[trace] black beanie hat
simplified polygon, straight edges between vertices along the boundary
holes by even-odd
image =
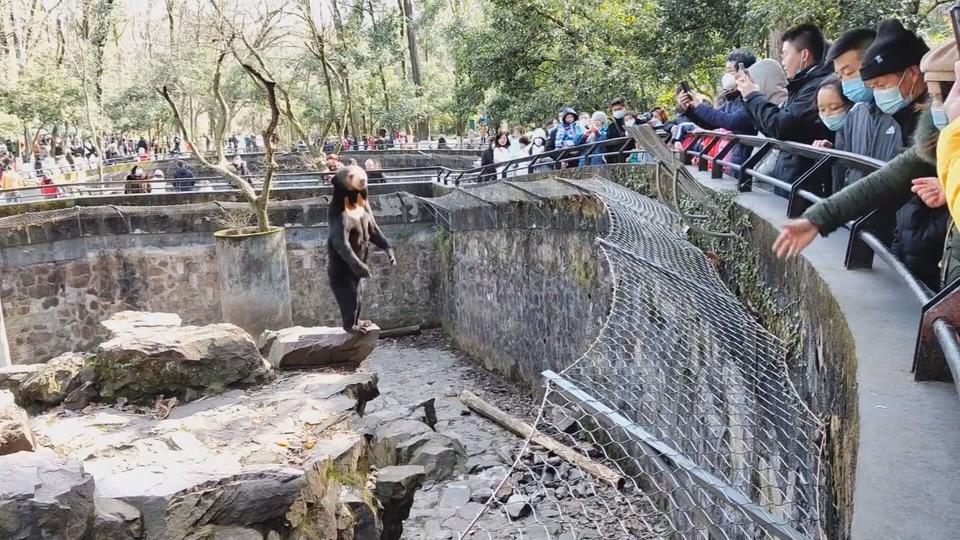
[[[908,67],[914,65],[918,66],[922,57],[929,49],[923,40],[913,32],[904,28],[901,22],[894,19],[882,21],[878,27],[876,38],[864,56],[860,73],[862,80],[868,80],[884,75],[903,71]]]

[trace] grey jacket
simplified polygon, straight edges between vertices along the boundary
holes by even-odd
[[[881,111],[873,102],[857,103],[849,113],[843,129],[837,133],[836,148],[845,151],[874,158],[883,161],[890,161],[905,150],[904,138],[901,127],[894,117]],[[834,193],[864,177],[867,173],[858,169],[845,167],[841,165],[835,169],[834,180]]]

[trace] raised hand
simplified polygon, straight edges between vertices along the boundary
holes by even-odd
[[[923,177],[914,179],[912,183],[911,191],[919,196],[925,205],[931,208],[935,208],[943,206],[947,203],[942,187],[938,178],[934,177]]]
[[[801,218],[787,222],[783,225],[781,233],[775,241],[772,248],[779,258],[790,258],[796,256],[806,248],[816,237],[820,233],[815,225],[807,219]]]

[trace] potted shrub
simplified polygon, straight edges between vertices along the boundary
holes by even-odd
[[[256,221],[256,225],[231,227],[214,232],[219,271],[222,313],[224,321],[236,324],[256,338],[266,329],[278,329],[292,326],[292,313],[284,228],[270,225],[267,209],[272,181],[277,168],[275,159],[276,133],[280,114],[276,93],[276,83],[248,62],[239,61],[244,70],[256,83],[265,97],[270,111],[269,122],[263,132],[265,153],[262,185],[258,193],[252,182],[240,176],[228,164],[224,150],[225,137],[230,110],[220,88],[223,63],[228,53],[225,49],[220,52],[217,60],[212,92],[220,109],[215,127],[216,159],[212,162],[199,150],[181,115],[175,100],[166,84],[158,90],[171,109],[177,126],[190,153],[203,164],[223,175],[245,198]]]

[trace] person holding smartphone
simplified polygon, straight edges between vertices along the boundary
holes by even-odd
[[[683,110],[685,115],[698,126],[710,130],[723,129],[737,134],[754,135],[758,132],[752,120],[746,111],[742,97],[737,88],[735,73],[750,67],[756,62],[756,58],[752,52],[744,49],[736,49],[727,56],[726,68],[720,82],[725,101],[720,107],[715,107],[682,89],[677,95],[678,108]],[[752,147],[739,145],[727,155],[731,162],[739,164],[746,160],[752,152]]]
[[[790,28],[782,37],[782,64],[788,78],[787,99],[781,107],[772,103],[762,92],[747,70],[736,73],[737,87],[744,101],[744,105],[756,128],[766,136],[784,141],[793,141],[808,144],[818,140],[833,140],[833,135],[820,121],[816,98],[819,84],[832,73],[832,67],[821,64],[826,48],[826,42],[819,28],[811,24],[805,24]],[[812,166],[813,161],[809,158],[781,151],[771,176],[788,183],[793,183]],[[824,170],[812,181],[810,190],[820,195],[828,195],[832,187],[830,170]],[[777,189],[778,194],[787,195],[783,190]]]

